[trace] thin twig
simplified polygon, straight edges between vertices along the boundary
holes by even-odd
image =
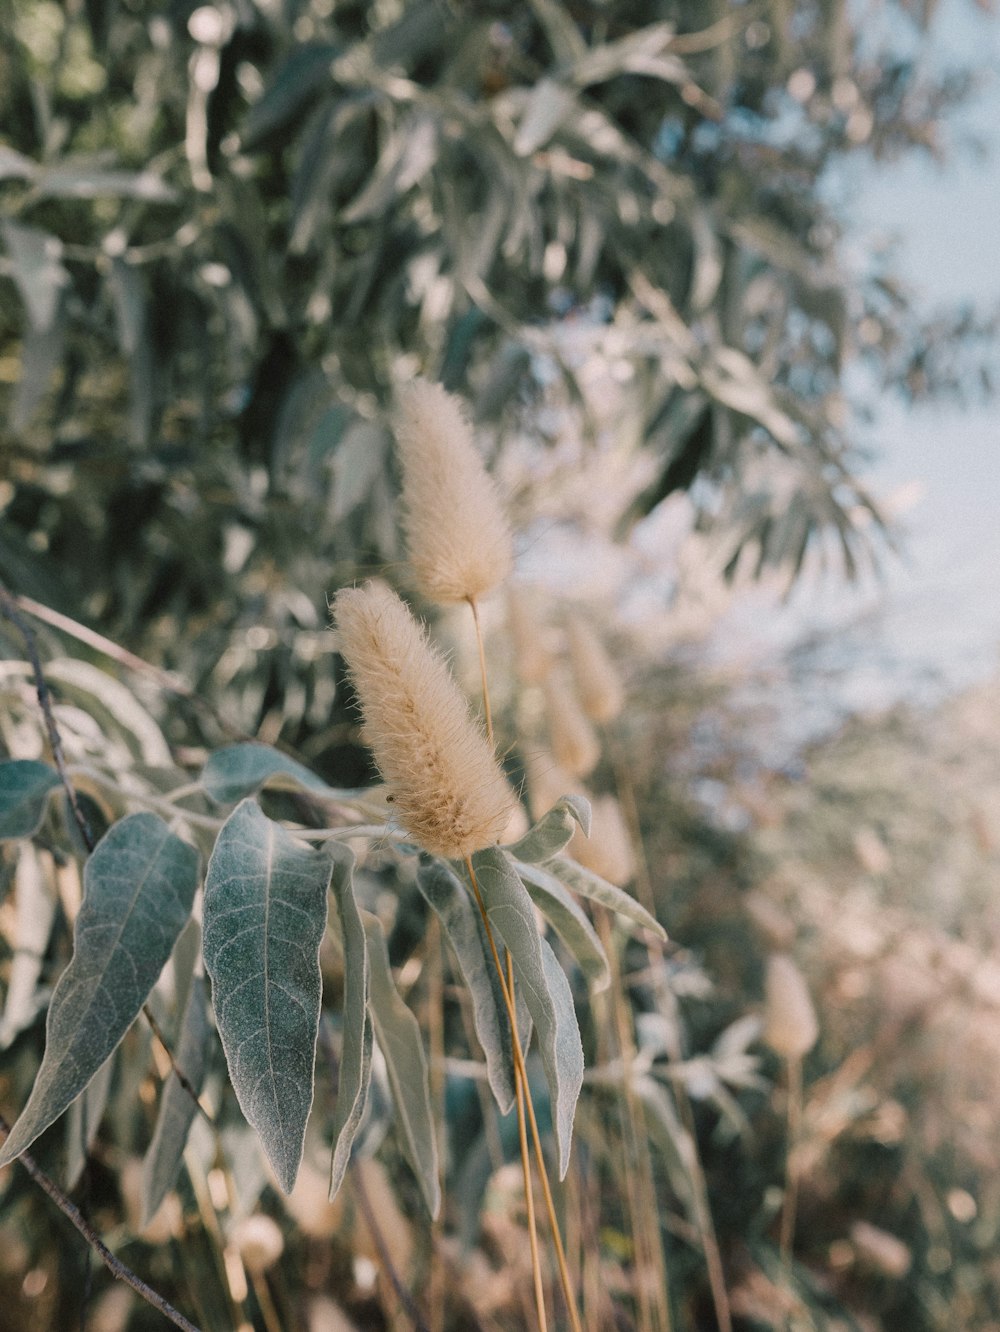
[[[0,583],[0,610],[18,630],[22,637],[34,678],[36,692],[43,717],[54,761],[75,821],[88,852],[94,851],[95,841],[88,823],[79,805],[77,795],[69,777],[60,735],[54,717],[51,699],[39,656],[36,635],[22,613],[17,599]]]
[[[139,1295],[184,1332],[199,1332],[198,1328],[180,1313],[109,1250],[100,1237],[62,1190],[37,1164],[30,1154],[23,1152],[17,1158],[29,1174],[75,1227],[116,1278],[125,1282]],[[0,1132],[5,1139],[11,1129],[0,1115]]]
[[[430,1332],[412,1295],[398,1274],[378,1223],[360,1172],[353,1161],[348,1168],[354,1193],[370,1233],[381,1263],[397,1297],[412,1322],[416,1332]]]

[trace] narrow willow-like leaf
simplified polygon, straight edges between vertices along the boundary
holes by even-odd
[[[575,1109],[582,1083],[584,1066],[582,1044],[569,984],[549,945],[538,935],[533,904],[509,858],[500,850],[492,847],[473,856],[473,864],[491,926],[499,934],[511,954],[518,988],[522,990],[538,1032],[539,1044],[551,1096],[553,1121],[559,1155],[561,1179],[568,1169]]]
[[[253,800],[245,800],[234,810],[220,832],[207,871],[203,924],[205,965],[210,976],[216,1019],[234,1089],[245,1117],[256,1130],[284,1191],[291,1192],[302,1156],[305,1128],[313,1097],[315,1056],[321,997],[319,949],[327,918],[326,895],[333,867],[329,854],[299,844],[282,826],[267,818]]]
[[[177,1178],[192,1121],[197,1111],[194,1101],[172,1069],[163,1089],[154,1133],[143,1162],[141,1181],[142,1225],[146,1225],[154,1215]],[[200,1093],[204,1077],[210,1028],[208,1017],[206,984],[202,975],[192,974],[174,1058],[196,1094]]]
[[[255,742],[246,742],[227,747],[212,754],[205,765],[200,779],[205,792],[217,803],[233,803],[253,794],[266,785],[291,789],[303,789],[331,799],[353,799],[362,793],[351,790],[338,790],[330,787],[306,767],[275,749]]]
[[[339,1190],[350,1159],[353,1143],[364,1114],[370,1080],[373,1040],[372,1023],[368,1012],[369,990],[369,965],[365,931],[354,893],[353,878],[354,856],[348,847],[333,845],[330,849],[334,856],[332,887],[344,957],[344,1004],[337,1104],[334,1119],[329,1196],[331,1200]]]
[[[106,833],[84,868],[84,899],[75,924],[73,958],[55,987],[49,1009],[45,1053],[31,1096],[0,1153],[0,1163],[5,1164],[26,1149],[83,1090],[122,1039],[151,990],[190,914],[198,878],[198,853],[172,833],[162,819],[151,813],[138,813],[121,820]]]
[[[428,1071],[419,1025],[413,1014],[399,996],[391,974],[385,941],[378,918],[363,912],[362,916],[367,940],[370,972],[370,1010],[378,1043],[384,1057],[404,1149],[414,1171],[432,1217],[437,1217],[441,1198],[438,1157],[429,1091]]]
[[[484,928],[468,888],[441,860],[436,859],[421,867],[417,882],[423,895],[439,917],[445,933],[453,949],[471,998],[474,1027],[486,1059],[488,1080],[501,1113],[505,1115],[513,1109],[516,1095],[509,1019],[496,970],[490,954]],[[530,1037],[530,1024],[522,1039],[522,1048],[526,1047]]]
[[[556,855],[565,848],[573,836],[576,824],[589,836],[591,821],[591,806],[585,798],[573,795],[565,795],[518,841],[504,849],[516,860],[533,864],[545,861]]]
[[[38,829],[44,817],[49,793],[61,783],[57,772],[46,764],[33,760],[15,760],[0,764],[0,840],[5,840],[32,836]]]
[[[656,919],[628,893],[572,860],[561,856],[553,859],[546,867],[565,884],[579,894],[608,908],[614,912],[655,933],[661,939],[667,939],[667,933]]]
[[[72,1102],[66,1117],[66,1165],[64,1185],[68,1192],[75,1187],[83,1171],[107,1104],[114,1072],[115,1058],[114,1053],[102,1066],[84,1091]]]
[[[514,866],[534,903],[557,932],[580,966],[590,985],[598,992],[606,988],[610,981],[608,960],[600,941],[587,916],[559,879],[542,866],[515,862]]]

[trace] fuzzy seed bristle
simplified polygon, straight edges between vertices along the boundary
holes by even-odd
[[[486,471],[460,401],[437,384],[417,379],[400,393],[396,435],[403,476],[403,527],[415,584],[423,596],[435,603],[448,604],[478,599],[506,579],[513,561],[510,529],[494,483]]]
[[[500,840],[510,820],[514,798],[503,772],[442,657],[399,597],[386,585],[370,583],[359,589],[342,589],[334,599],[334,615],[340,647],[359,698],[364,719],[363,736],[393,794],[400,823],[426,851],[450,858],[463,858]]]

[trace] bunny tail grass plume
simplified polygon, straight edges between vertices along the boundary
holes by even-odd
[[[558,764],[573,777],[585,777],[594,769],[600,756],[600,744],[589,721],[585,716],[570,684],[561,671],[548,675],[543,685],[546,718],[552,752]]]
[[[511,534],[495,485],[486,471],[459,400],[438,385],[418,379],[400,392],[396,434],[403,475],[403,526],[416,587],[429,601],[444,604],[477,599],[506,579],[512,564]]]
[[[604,723],[611,721],[621,712],[624,702],[624,691],[620,676],[606,649],[589,623],[576,613],[570,612],[566,619],[567,644],[572,672],[584,712],[593,722]]]
[[[376,764],[394,794],[399,820],[410,835],[430,853],[460,859],[497,842],[505,831],[512,814],[513,793],[444,660],[398,596],[384,584],[368,583],[360,589],[343,589],[334,598],[334,616],[343,655],[363,710],[365,739],[373,751]]]
[[[787,1059],[800,1059],[814,1046],[819,1034],[818,1022],[812,1000],[805,980],[795,963],[787,954],[773,954],[768,957],[765,980],[765,1021],[763,1039],[776,1053]]]
[[[552,658],[546,647],[544,631],[538,611],[536,589],[522,584],[512,583],[507,590],[507,623],[514,656],[514,666],[518,678],[524,685],[536,685],[544,681],[552,667]]]
[[[590,837],[585,836],[580,828],[576,828],[568,848],[570,853],[581,865],[617,886],[623,886],[634,877],[635,864],[631,838],[619,803],[613,795],[603,795],[589,798],[591,802],[592,818]]]

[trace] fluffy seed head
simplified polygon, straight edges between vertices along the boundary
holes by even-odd
[[[417,589],[431,602],[447,604],[480,597],[498,585],[509,573],[512,561],[511,534],[495,485],[487,474],[459,400],[438,385],[418,379],[400,393],[396,435],[403,476],[403,527]]]
[[[600,756],[600,746],[592,727],[583,712],[574,692],[565,677],[557,673],[547,677],[544,683],[546,714],[552,752],[558,764],[571,776],[584,777],[594,769]]]
[[[587,798],[591,800],[592,819],[590,837],[585,836],[581,828],[577,828],[569,845],[569,853],[582,865],[615,885],[623,886],[633,877],[635,868],[631,838],[619,802],[610,794]]]
[[[763,1039],[776,1053],[788,1059],[801,1059],[813,1046],[820,1035],[814,1006],[805,980],[795,963],[787,954],[773,954],[768,958],[765,981],[765,1021]]]
[[[392,790],[399,819],[410,835],[430,853],[460,859],[497,842],[507,827],[515,800],[506,779],[445,662],[399,597],[384,584],[370,583],[359,589],[342,589],[334,600],[334,616],[343,655],[363,709],[365,741],[370,745],[381,774]]]
[[[605,647],[589,623],[577,614],[571,612],[566,619],[567,643],[571,667],[577,690],[584,712],[590,719],[599,723],[609,722],[621,712],[624,702],[624,691],[620,676]]]
[[[252,1275],[259,1275],[265,1272],[277,1262],[284,1250],[284,1238],[280,1227],[271,1217],[261,1213],[241,1218],[234,1226],[230,1236],[245,1266]]]
[[[545,645],[543,627],[537,614],[536,597],[531,588],[516,584],[510,584],[507,595],[507,617],[509,633],[514,655],[514,665],[519,680],[526,685],[540,684],[551,671],[552,659]]]

